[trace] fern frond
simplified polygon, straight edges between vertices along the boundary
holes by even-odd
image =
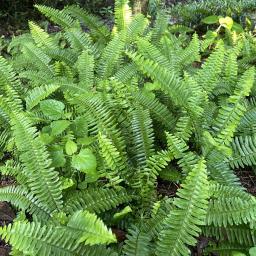
[[[96,39],[101,40],[99,41],[103,40],[104,43],[108,42],[110,36],[110,32],[108,28],[98,17],[91,14],[90,14],[83,9],[78,6],[73,5],[65,8],[65,11],[76,18],[80,20],[79,21],[86,25],[90,30],[92,36]]]
[[[252,166],[256,164],[256,137],[254,136],[238,136],[240,137],[235,137],[233,141],[232,142],[232,147],[233,153],[232,157],[229,162],[232,168],[236,168],[248,166]]]
[[[227,241],[232,244],[237,244],[244,245],[252,247],[255,245],[256,241],[255,234],[255,230],[252,230],[248,228],[250,227],[243,225],[239,225],[241,226],[229,226],[225,228],[221,227],[212,227],[214,226],[207,227],[207,226],[202,228],[203,232],[204,235],[208,237],[212,237],[216,239],[220,242],[223,241]]]
[[[83,51],[81,55],[80,55],[76,64],[77,66],[79,77],[79,85],[84,88],[92,88],[94,83],[94,60],[93,56],[88,53],[88,51]]]
[[[23,186],[6,186],[8,187],[4,187],[0,188],[0,200],[8,202],[19,209],[26,211],[32,215],[34,215],[40,218],[44,218],[46,221],[50,216],[50,212],[44,209],[43,205],[42,205],[36,200],[32,194],[27,191]]]
[[[126,163],[124,163],[122,157],[120,157],[120,154],[114,146],[110,139],[106,136],[103,134],[99,133],[98,138],[99,145],[101,153],[101,154],[106,163],[107,168],[108,168],[112,171],[110,172],[109,173],[108,169],[105,175],[109,179],[110,183],[116,185],[122,181],[123,180],[119,177],[119,173],[122,173]]]
[[[201,68],[197,73],[196,81],[197,81],[200,86],[205,89],[208,93],[212,92],[212,91],[216,85],[216,83],[222,71],[222,67],[224,62],[224,47],[221,43],[218,48],[210,55],[202,66],[202,70]]]
[[[137,164],[138,167],[141,168],[145,167],[147,159],[154,153],[154,136],[152,126],[152,121],[150,117],[149,112],[148,110],[144,110],[138,107],[136,110],[132,111],[132,115],[131,126],[132,132],[133,148],[134,156],[136,160]]]
[[[68,49],[45,49],[45,51],[44,51],[51,59],[59,61],[62,61],[71,66],[77,61],[78,56],[78,52],[77,52],[72,49],[66,48]]]
[[[73,28],[66,30],[66,32],[64,34],[65,38],[67,39],[71,46],[71,48],[75,50],[75,51],[82,52],[83,50],[87,50],[94,55],[97,56],[99,55],[98,50],[94,44],[93,43],[92,39],[91,39],[89,34],[85,33],[79,28]]]
[[[188,141],[191,136],[193,130],[193,126],[191,120],[191,119],[188,115],[184,115],[179,118],[176,124],[175,131],[175,135],[185,141]]]
[[[184,67],[191,64],[196,61],[200,61],[200,57],[199,53],[200,47],[200,42],[197,34],[194,34],[189,44],[181,53],[178,57],[178,61],[176,63],[177,66],[180,67]]]
[[[43,85],[39,87],[37,87],[29,91],[26,96],[25,100],[27,109],[30,110],[40,103],[40,101],[46,98],[58,89],[60,86],[52,84],[50,85]]]
[[[204,225],[208,206],[207,200],[209,196],[209,185],[207,179],[207,173],[204,159],[200,161],[188,175],[181,189],[178,190],[177,194],[179,197],[174,199],[173,203],[176,207],[168,215],[165,220],[165,226],[159,235],[156,250],[156,254],[159,255],[189,255],[189,250],[187,245],[195,245],[197,241],[195,237],[199,236],[201,230],[200,225]]]
[[[115,23],[118,30],[119,31],[124,30],[128,25],[131,21],[132,13],[130,6],[129,8],[128,0],[116,0],[115,3]]]
[[[166,106],[159,101],[156,97],[153,100],[151,97],[147,97],[147,95],[145,93],[141,92],[136,92],[132,94],[134,95],[133,96],[136,101],[145,108],[149,110],[152,115],[153,119],[154,118],[165,126],[168,130],[172,129],[176,120],[176,119]]]
[[[134,16],[131,21],[128,25],[126,29],[127,37],[126,35],[127,41],[127,42],[131,42],[136,40],[139,37],[137,36],[141,36],[147,27],[148,23],[148,20],[142,14],[138,14]]]
[[[149,256],[150,254],[150,236],[147,235],[149,234],[144,233],[141,231],[135,226],[134,226],[128,230],[129,234],[127,236],[127,240],[126,238],[125,244],[123,248],[123,255],[128,256]]]
[[[247,108],[247,110],[242,117],[239,124],[237,128],[236,134],[244,136],[249,135],[251,136],[252,135],[256,133],[256,108],[254,107],[252,108]]]
[[[116,242],[116,238],[112,233],[104,224],[100,219],[98,219],[96,215],[87,211],[78,211],[73,214],[66,226],[76,230],[79,235],[79,239],[78,243],[89,244],[87,245],[106,244]]]
[[[124,189],[118,190],[113,189],[109,188],[103,188],[101,189],[90,189],[78,192],[73,193],[68,199],[65,206],[65,210],[70,214],[72,214],[77,211],[82,210],[87,210],[91,212],[100,213],[111,209],[121,204],[126,203],[132,200],[132,196],[127,194],[127,193]]]
[[[64,28],[64,29],[73,27],[75,26],[75,22],[69,14],[63,10],[62,11],[51,7],[40,5],[36,4],[35,7],[36,8],[43,14],[53,22],[59,25]]]
[[[198,161],[198,156],[194,153],[190,151],[188,151],[189,148],[184,141],[180,138],[174,135],[170,134],[166,132],[168,148],[171,153],[173,154],[174,158],[179,159],[178,163],[181,167],[185,173],[189,173],[194,167],[195,165]]]
[[[123,34],[118,34],[114,36],[114,37],[108,44],[104,49],[103,51],[97,67],[99,78],[104,80],[105,79],[109,78],[112,74],[120,60],[122,52],[124,51],[125,43],[124,37]]]
[[[29,26],[31,34],[32,37],[35,42],[36,45],[40,48],[53,48],[51,49],[57,48],[57,46],[53,40],[53,38],[46,32],[33,22],[31,20],[29,23]]]
[[[10,86],[19,93],[24,93],[20,81],[17,77],[11,65],[1,56],[0,57],[0,85],[1,87],[5,87],[6,85]]]
[[[137,68],[135,64],[134,63],[130,63],[125,65],[124,65],[118,69],[116,73],[114,75],[115,79],[123,83],[125,83],[129,81],[134,77],[136,77],[137,73]]]
[[[235,244],[231,244],[226,242],[222,242],[222,243],[215,244],[208,248],[207,247],[206,253],[216,253],[221,256],[231,256],[235,253],[233,252],[239,252],[244,253],[248,252],[248,246],[244,245]]]
[[[49,158],[45,147],[40,139],[36,130],[31,124],[27,117],[22,113],[16,113],[15,111],[11,117],[11,123],[16,145],[20,153],[20,159],[24,167],[24,171],[27,175],[29,172],[28,179],[28,185],[31,190],[40,203],[41,203],[50,211],[54,211],[58,210],[62,208],[62,204],[61,185],[58,177],[58,173],[51,168],[50,169],[51,161]]]
[[[227,159],[228,159],[223,153],[223,151],[219,150],[212,150],[208,157],[207,158],[207,166],[211,177],[216,181],[221,184],[226,185],[240,186],[241,184],[239,179],[235,174],[233,170],[231,169]]]
[[[25,44],[27,45],[23,45],[23,49],[22,50],[24,54],[24,57],[30,62],[32,62],[32,66],[33,65],[40,70],[43,70],[46,74],[50,76],[54,76],[54,73],[52,68],[49,63],[50,63],[51,59],[39,48],[37,47],[33,44]]]
[[[255,219],[256,213],[256,202],[255,198],[251,196],[251,199],[246,201],[238,197],[228,198],[224,198],[214,199],[210,200],[206,221],[207,225],[213,225],[219,227],[223,226],[226,227],[229,225],[235,225],[246,224]]]
[[[161,66],[157,63],[149,59],[146,59],[142,56],[138,54],[127,52],[127,55],[135,62],[138,67],[142,72],[150,77],[161,85],[163,91],[167,93],[170,97],[172,101],[178,105],[183,107],[188,108],[193,111],[197,107],[194,103],[190,101],[191,96],[187,88],[185,90],[184,85],[181,81],[176,75],[165,68]]]
[[[14,249],[20,251],[27,255],[48,256],[52,255],[59,256],[81,256],[79,255],[92,256],[102,255],[111,256],[117,256],[110,250],[108,250],[104,247],[98,246],[96,247],[92,246],[79,245],[80,234],[80,230],[70,227],[47,225],[43,225],[37,222],[24,222],[18,221],[13,224],[1,228],[0,232],[1,236],[5,239],[5,241],[10,243]]]
[[[241,117],[246,110],[241,101],[247,96],[248,96],[252,86],[253,86],[254,76],[254,69],[252,68],[245,72],[239,81],[238,86],[233,95],[229,97],[226,105],[222,106],[216,119],[214,129],[217,133],[217,140],[221,143],[225,144],[229,144],[232,139],[234,133],[240,121]]]

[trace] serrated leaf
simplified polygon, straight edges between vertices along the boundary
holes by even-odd
[[[87,148],[80,150],[79,154],[75,155],[73,155],[72,160],[72,167],[80,171],[81,172],[85,173],[91,178],[96,181],[98,177],[96,169],[97,165],[96,158],[92,151],[89,149]]]
[[[51,126],[51,134],[54,136],[56,136],[62,133],[70,124],[70,122],[66,120],[56,120],[58,121],[53,121],[50,126]]]
[[[56,167],[61,167],[65,166],[66,160],[63,152],[63,148],[59,146],[54,146],[49,149],[51,150],[49,150],[52,161],[52,166],[58,168]]]
[[[68,156],[69,155],[74,155],[72,154],[76,153],[77,149],[77,145],[74,141],[70,140],[68,140],[65,145],[65,150]]]
[[[49,99],[50,100],[45,100],[40,102],[40,108],[45,116],[46,116],[53,120],[57,120],[61,118],[63,114],[63,111],[65,107],[65,105],[60,101]]]

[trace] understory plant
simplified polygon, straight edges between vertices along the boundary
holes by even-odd
[[[10,255],[51,256],[109,255],[142,256],[169,256],[190,255],[200,236],[210,238],[203,249],[205,254],[216,252],[220,255],[231,255],[236,252],[247,254],[255,244],[256,198],[245,190],[236,174],[237,170],[245,168],[253,171],[256,161],[256,97],[255,77],[256,39],[251,33],[234,34],[233,41],[200,39],[197,34],[175,33],[170,29],[167,17],[160,13],[153,24],[142,14],[133,15],[126,0],[116,0],[115,5],[115,25],[111,30],[99,19],[77,6],[67,6],[63,11],[40,5],[34,6],[51,21],[60,27],[60,33],[48,34],[34,22],[29,21],[30,33],[14,38],[8,47],[10,57],[0,59],[0,142],[2,162],[0,169],[2,175],[12,176],[15,181],[13,185],[0,188],[0,200],[9,202],[18,212],[13,223],[0,228],[0,236],[13,247]],[[169,197],[158,192],[158,183],[164,180],[179,187],[174,197]]]

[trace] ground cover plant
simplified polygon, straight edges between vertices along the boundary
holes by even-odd
[[[168,7],[168,11],[170,14],[173,23],[181,23],[188,26],[195,28],[200,32],[205,30],[201,21],[208,16],[216,15],[229,16],[233,18],[237,22],[246,26],[250,27],[254,27],[256,20],[255,12],[256,8],[256,2],[253,0],[237,0],[239,1],[227,0],[224,1],[220,0],[206,0],[202,1],[182,1],[177,4]]]
[[[60,27],[60,32],[49,34],[34,22],[29,21],[30,33],[14,38],[8,46],[9,57],[0,57],[0,107],[1,133],[0,140],[2,163],[0,170],[2,174],[15,178],[14,184],[0,188],[0,200],[9,202],[18,212],[13,223],[0,228],[0,237],[12,246],[12,255],[49,256],[111,255],[142,256],[190,255],[200,237],[207,237],[207,241],[200,250],[206,255],[213,253],[220,255],[254,255],[255,243],[256,198],[245,190],[236,174],[237,170],[245,168],[253,172],[256,161],[256,102],[255,67],[256,39],[251,32],[226,31],[230,37],[201,38],[195,33],[177,32],[176,27],[169,25],[168,16],[160,13],[153,22],[140,13],[133,16],[126,0],[116,0],[115,5],[115,25],[111,29],[99,19],[77,6],[67,6],[62,11],[41,5],[34,6],[52,22]],[[164,180],[179,187],[172,198],[158,192],[158,183]]]

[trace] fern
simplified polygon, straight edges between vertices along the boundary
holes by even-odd
[[[108,188],[104,188],[106,189],[101,189],[84,191],[73,193],[73,195],[69,198],[65,207],[69,213],[73,213],[79,210],[87,210],[91,212],[100,213],[115,207],[123,203],[129,202],[132,198],[133,197],[129,196],[125,190],[120,190],[120,191]]]
[[[152,18],[139,14],[133,16],[127,0],[116,0],[114,14],[115,24],[112,30],[99,18],[76,6],[68,6],[61,10],[39,5],[35,7],[60,28],[59,32],[49,34],[33,22],[29,22],[30,33],[14,38],[8,47],[7,59],[0,57],[0,139],[1,175],[12,177],[15,182],[11,185],[0,188],[0,200],[9,202],[19,213],[13,223],[0,228],[0,237],[11,245],[13,255],[36,255],[43,256],[74,255],[103,256],[132,255],[188,255],[201,233],[211,240],[202,253],[218,252],[222,255],[231,255],[234,250],[246,253],[255,243],[256,198],[245,190],[236,170],[246,168],[247,172],[254,171],[256,162],[255,153],[255,36],[250,32],[223,34],[221,28],[204,36],[202,30],[198,35],[184,23],[169,18],[168,13],[162,10],[157,13],[150,9],[156,1],[150,1],[149,6]],[[199,6],[209,6],[201,1],[190,14]]]
[[[156,250],[158,255],[189,255],[189,250],[186,245],[192,245],[196,244],[196,240],[194,237],[199,235],[201,230],[198,226],[204,224],[208,202],[207,202],[209,185],[207,179],[206,168],[204,160],[200,160],[200,162],[198,163],[187,177],[181,189],[177,193],[179,197],[174,200],[174,204],[176,208],[172,210],[165,220],[165,228],[160,232]],[[197,193],[194,193],[196,189]]]

